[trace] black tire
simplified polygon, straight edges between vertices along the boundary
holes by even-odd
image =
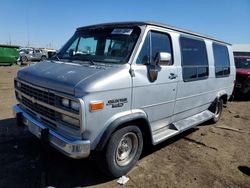
[[[215,104],[212,110],[212,111],[215,115],[214,116],[211,120],[212,123],[216,123],[220,120],[223,110],[223,101],[222,99],[218,99]]]
[[[143,137],[141,131],[137,126],[131,125],[120,129],[114,132],[111,136],[105,148],[105,150],[99,158],[101,159],[101,165],[98,165],[104,173],[106,173],[108,176],[117,178],[129,172],[134,166],[137,162],[140,157],[143,147]]]
[[[46,56],[42,56],[41,59],[41,61],[43,61],[47,59]]]
[[[23,63],[27,63],[28,61],[27,57],[26,56],[22,56],[21,59],[22,64]]]

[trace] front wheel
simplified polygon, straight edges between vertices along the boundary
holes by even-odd
[[[214,113],[214,117],[211,119],[212,123],[217,123],[219,120],[222,114],[223,108],[223,101],[222,99],[218,99],[216,102],[216,103],[212,111]]]
[[[113,177],[119,177],[125,174],[131,170],[138,160],[141,154],[143,146],[143,139],[142,134],[140,129],[136,126],[131,125],[120,129],[116,131],[112,134],[110,139],[107,145],[106,150],[104,153],[104,156],[102,156],[103,162],[105,166],[104,170],[105,170],[106,174]]]

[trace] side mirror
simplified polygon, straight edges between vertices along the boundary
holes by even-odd
[[[147,70],[148,68],[148,77],[151,83],[152,82],[153,82],[157,79],[158,75],[158,71],[155,65],[148,65],[147,68],[148,66]]]
[[[169,65],[171,61],[171,54],[167,52],[160,52],[156,54],[155,59],[155,65]]]
[[[74,56],[74,50],[72,49],[69,50],[69,55],[70,57]]]

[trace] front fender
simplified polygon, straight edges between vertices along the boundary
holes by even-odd
[[[101,151],[105,146],[109,139],[112,133],[116,130],[123,127],[125,124],[136,120],[143,120],[148,123],[146,123],[148,127],[146,128],[150,128],[147,116],[145,112],[141,110],[132,110],[130,114],[127,114],[119,117],[115,119],[111,122],[109,124],[104,132],[101,137],[95,150],[97,151]]]

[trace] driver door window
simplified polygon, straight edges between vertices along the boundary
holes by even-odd
[[[158,52],[167,52],[171,54],[172,54],[172,51],[170,38],[167,34],[153,31],[149,31],[146,37],[143,45],[137,59],[136,63],[139,64],[154,64],[155,62],[155,58]],[[172,59],[168,65],[170,65],[174,64],[173,63]],[[168,64],[159,64],[162,65],[166,65]]]

